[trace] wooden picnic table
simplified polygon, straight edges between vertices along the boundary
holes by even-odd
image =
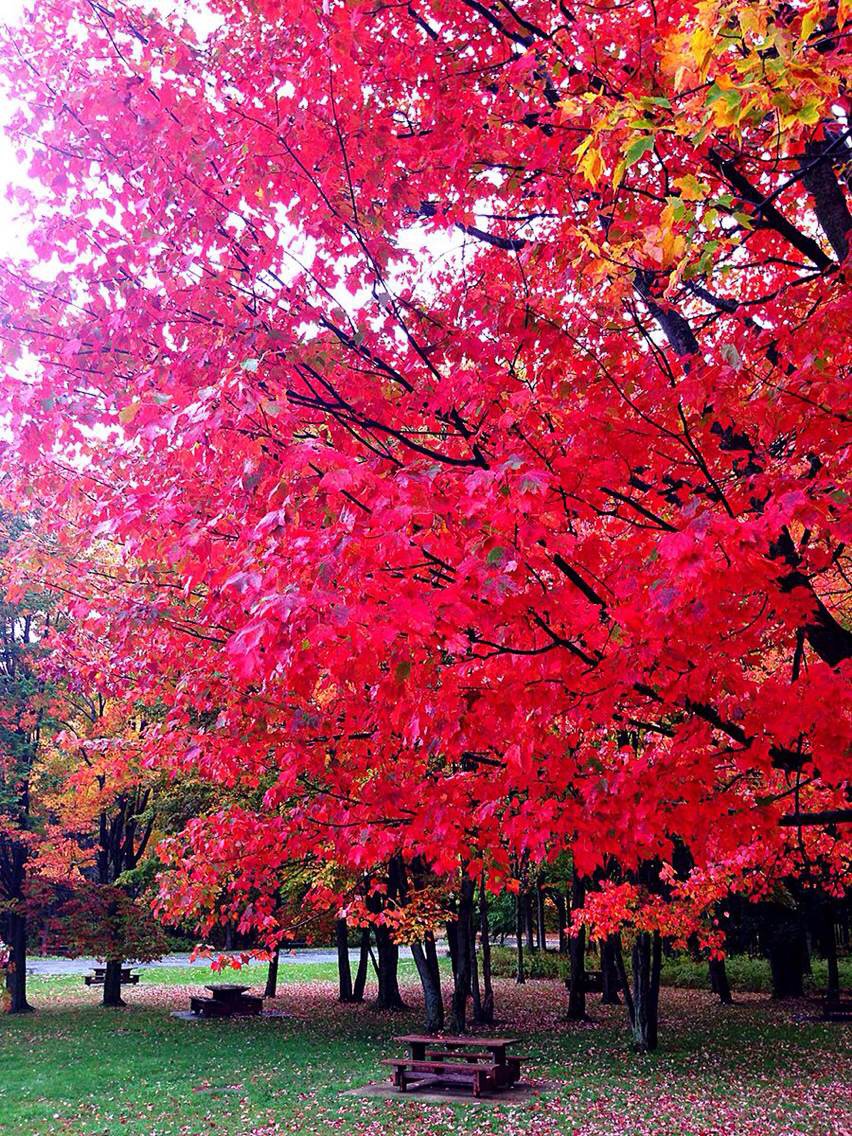
[[[205,989],[211,992],[213,998],[191,997],[190,1008],[192,1013],[205,1017],[227,1017],[237,1014],[259,1014],[262,1010],[263,998],[245,993],[250,989],[249,985],[232,983],[214,983],[205,985]]]
[[[456,1084],[470,1086],[475,1097],[479,1097],[483,1089],[497,1091],[511,1087],[520,1077],[521,1056],[506,1053],[507,1048],[517,1040],[510,1038],[411,1035],[402,1035],[393,1039],[409,1047],[409,1057],[397,1059],[386,1059],[383,1063],[393,1067],[392,1079],[396,1087],[405,1092],[408,1087],[424,1088],[432,1084]]]
[[[408,1046],[412,1060],[425,1060],[427,1050],[456,1050],[473,1049],[484,1050],[491,1054],[495,1064],[506,1064],[507,1060],[506,1050],[510,1045],[518,1043],[516,1038],[501,1038],[458,1036],[442,1036],[405,1035],[395,1037],[394,1040]]]
[[[251,988],[247,985],[230,983],[215,983],[205,985],[205,989],[209,990],[216,999],[223,1001],[234,1001]]]
[[[84,983],[88,986],[99,985],[103,985],[105,981],[106,970],[106,966],[94,966],[92,974],[84,976]],[[133,967],[131,966],[121,968],[121,985],[134,985],[139,983],[139,975],[132,973]]]

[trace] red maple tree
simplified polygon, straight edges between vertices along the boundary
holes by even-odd
[[[38,19],[7,35],[1,69],[17,108],[10,123],[35,186],[19,193],[32,218],[32,263],[5,266],[2,293],[10,378],[2,398],[15,434],[6,458],[17,506],[38,507],[54,526],[55,548],[39,550],[38,576],[73,596],[72,608],[128,659],[166,718],[148,737],[152,761],[262,792],[259,806],[207,818],[223,849],[238,840],[254,883],[288,857],[320,856],[359,873],[400,853],[446,875],[488,867],[496,886],[520,853],[541,861],[569,847],[583,876],[615,861],[626,874],[671,860],[673,841],[686,845],[707,902],[756,866],[824,859],[838,888],[846,870],[848,719],[842,711],[852,636],[848,628],[848,238],[849,227],[845,12],[835,4],[630,3],[622,5],[455,0],[385,7],[372,2],[213,4],[220,26],[202,41],[180,20],[68,1],[38,6]]]

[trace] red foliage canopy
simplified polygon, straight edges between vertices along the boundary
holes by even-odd
[[[687,844],[704,882],[821,859],[842,871],[844,845],[836,828],[782,829],[779,816],[845,806],[848,565],[848,228],[844,13],[833,5],[628,0],[624,5],[486,1],[215,3],[220,25],[204,41],[178,20],[63,0],[8,37],[1,68],[18,108],[11,123],[37,187],[21,192],[33,220],[32,262],[3,270],[4,340],[10,367],[2,397],[15,434],[4,457],[15,507],[40,509],[52,533],[21,567],[74,597],[74,611],[121,656],[137,696],[166,707],[163,725],[148,732],[151,759],[246,791],[247,805],[195,823],[172,896],[178,905],[226,861],[251,889],[266,886],[284,856],[316,855],[362,870],[396,851],[425,856],[440,873],[485,860],[507,873],[514,853],[549,856],[570,846],[583,872],[613,857],[627,867]]]

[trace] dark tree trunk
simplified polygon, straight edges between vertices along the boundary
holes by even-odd
[[[661,961],[661,939],[659,933],[639,932],[636,937],[632,955],[633,973],[633,991],[631,1022],[634,1051],[649,1052],[656,1050],[658,1042],[658,1018],[659,984]]]
[[[377,1009],[391,1011],[405,1008],[398,986],[398,963],[399,953],[397,945],[392,941],[389,929],[385,926],[377,924],[374,929],[378,959],[378,994],[376,1004]]]
[[[819,954],[826,960],[827,972],[826,1000],[829,1005],[838,1003],[840,999],[840,987],[835,920],[835,907],[830,899],[817,899],[810,904],[810,921],[813,928],[813,934]]]
[[[710,958],[709,963],[709,973],[711,989],[719,998],[721,1004],[732,1004],[733,1000],[726,970],[725,959]]]
[[[338,918],[335,927],[339,983],[339,1001],[343,1003],[349,1003],[353,1001],[353,988],[348,945],[348,931],[346,918]]]
[[[796,913],[786,910],[776,910],[770,913],[768,928],[765,933],[765,942],[772,978],[773,998],[803,997],[803,977],[806,969],[807,947],[804,930]]]
[[[534,926],[533,903],[532,895],[529,891],[525,891],[523,897],[523,903],[526,943],[527,950],[532,953],[536,948],[534,934]]]
[[[581,926],[578,930],[573,930],[569,936],[568,949],[570,966],[568,1010],[567,1015],[570,1020],[582,1020],[586,1018],[586,990],[585,945],[586,936],[585,927]],[[582,881],[575,878],[572,888],[571,902],[572,910],[581,907],[584,899],[585,889]]]
[[[526,980],[525,976],[523,950],[523,905],[520,892],[516,896],[516,984],[524,984]]]
[[[26,983],[27,979],[26,969],[27,955],[27,921],[25,915],[12,912],[7,915],[7,931],[10,956],[6,972],[6,983],[10,998],[9,1012],[18,1014],[33,1012],[33,1008],[27,1001]]]
[[[827,980],[826,999],[829,1005],[837,1005],[840,1001],[840,985],[837,948],[834,923],[833,912],[830,906],[826,904],[826,913],[823,936],[823,951],[827,964]]]
[[[368,971],[370,950],[370,928],[362,928],[359,961],[353,986],[352,1001],[359,1003],[363,1001]]]
[[[378,992],[376,1008],[380,1010],[391,1011],[404,1008],[398,984],[398,969],[399,951],[391,936],[389,928],[382,923],[376,922],[373,929],[376,943]],[[404,865],[400,855],[395,855],[389,860],[388,869],[386,898],[378,894],[368,895],[367,906],[371,912],[379,916],[383,910],[386,902],[395,901],[404,895],[406,884]]]
[[[269,961],[264,997],[269,998],[275,998],[277,995],[277,989],[279,962],[280,951],[277,947]]]
[[[616,952],[620,953],[620,940],[618,934],[610,934],[601,945],[602,996],[601,1000],[603,1004],[616,1005],[620,1004],[619,994],[620,980],[616,958]]]
[[[545,896],[543,890],[539,882],[536,891],[536,912],[537,934],[538,947],[543,951],[547,950],[546,928],[545,921]]]
[[[846,257],[849,245],[848,236],[852,223],[852,217],[847,206],[843,191],[832,168],[834,164],[842,167],[848,160],[848,147],[838,148],[836,134],[827,130],[823,140],[807,142],[804,155],[800,159],[800,165],[804,173],[802,180],[805,187],[813,197],[816,215],[839,261]]]
[[[103,990],[102,1005],[106,1007],[122,1007],[126,1005],[121,995],[123,959],[108,959],[106,963]]]
[[[469,952],[470,982],[470,990],[472,1001],[472,1015],[474,1023],[483,1025],[482,1006],[482,997],[476,948],[476,935],[475,912],[471,903],[470,925],[467,935],[467,940]]]
[[[632,1028],[635,1017],[635,1009],[630,982],[627,974],[622,951],[620,935],[615,935],[616,947],[614,954],[614,960],[630,1023]]]
[[[430,931],[425,938],[424,943],[424,951],[435,981],[440,989],[441,980],[439,963],[436,943],[433,935]]]
[[[415,942],[411,947],[413,957],[416,965],[423,989],[426,1021],[425,1026],[426,1032],[431,1034],[441,1031],[444,1027],[444,1008],[441,987],[437,968],[433,964],[423,944]],[[432,945],[434,952],[434,939]]]
[[[483,987],[482,994],[481,1019],[484,1024],[492,1024],[494,1019],[494,998],[492,982],[491,955],[490,936],[488,922],[488,910],[485,874],[483,874],[480,884],[480,904],[479,913]]]
[[[566,931],[566,925],[567,921],[565,897],[561,891],[557,890],[552,895],[557,912],[559,943],[559,950],[560,954],[565,954],[568,950],[568,941]]]
[[[466,1032],[467,1000],[471,990],[471,949],[470,938],[473,927],[473,911],[474,881],[464,874],[460,887],[457,919],[448,925],[448,932],[454,975],[454,984],[451,1014],[451,1030],[460,1034]]]

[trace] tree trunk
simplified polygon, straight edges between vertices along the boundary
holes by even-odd
[[[483,873],[480,885],[480,907],[479,911],[483,990],[482,995],[481,1020],[485,1024],[492,1024],[494,1019],[494,998],[492,980],[490,936],[488,922],[488,911],[485,873]]]
[[[566,925],[567,921],[565,896],[561,891],[557,890],[552,895],[557,912],[559,943],[559,954],[565,954],[568,950],[568,941],[566,931]]]
[[[345,918],[336,919],[335,929],[339,982],[339,1001],[343,1003],[349,1003],[353,1001],[353,988],[348,945],[348,933],[347,922]]]
[[[470,937],[472,929],[474,882],[466,873],[461,880],[457,919],[447,926],[454,971],[454,985],[451,1014],[451,1031],[460,1034],[466,1032],[467,1000],[471,990],[471,950]]]
[[[358,1003],[363,1002],[369,963],[370,943],[370,928],[362,928],[359,961],[353,986],[352,1001]]]
[[[277,995],[277,989],[279,962],[280,951],[277,947],[269,961],[264,997],[269,998],[275,998]]]
[[[520,893],[516,893],[516,984],[524,984],[526,980],[525,976],[523,950],[523,907]]]
[[[441,980],[439,963],[436,944],[433,933],[429,931],[424,940],[424,951],[435,981],[440,989]]]
[[[33,1012],[33,1007],[27,1002],[26,986],[27,976],[26,972],[27,950],[27,921],[25,915],[10,911],[7,918],[9,957],[6,973],[6,983],[10,998],[9,1013],[26,1013]]]
[[[826,999],[829,1005],[837,1004],[840,999],[840,987],[834,905],[829,899],[816,903],[814,913],[815,935],[818,951],[827,962],[827,976]]]
[[[635,1010],[630,982],[627,975],[622,951],[620,933],[614,936],[616,943],[616,948],[614,952],[614,960],[630,1023],[632,1028],[635,1016]]]
[[[391,1011],[405,1008],[398,986],[398,963],[399,953],[397,945],[393,942],[388,927],[377,924],[374,929],[378,959],[378,994],[376,1004],[377,1009]]]
[[[833,914],[829,908],[826,924],[824,943],[824,951],[827,963],[827,980],[826,999],[829,1005],[837,1005],[840,1001],[840,986],[838,962],[837,947],[834,928]]]
[[[585,926],[570,932],[568,945],[570,968],[568,1010],[567,1015],[570,1020],[585,1020],[586,1014]],[[572,910],[582,906],[585,892],[584,883],[575,877],[571,898]]]
[[[806,969],[807,947],[804,931],[800,921],[794,912],[776,909],[770,916],[769,926],[765,936],[766,951],[769,960],[772,978],[773,998],[803,997],[803,977]]]
[[[426,1032],[430,1034],[440,1032],[444,1027],[444,1008],[441,987],[439,977],[423,945],[419,942],[414,942],[411,946],[412,953],[418,972],[423,990],[426,1020],[425,1025]],[[432,945],[434,950],[434,939]]]
[[[102,1003],[103,1007],[124,1007],[126,1004],[121,996],[123,959],[108,959],[106,963],[104,979]]]
[[[536,913],[537,935],[538,948],[543,951],[547,950],[546,928],[545,921],[545,895],[540,883],[539,883],[536,889]]]
[[[631,1017],[633,1048],[636,1052],[650,1052],[656,1050],[658,1042],[658,1015],[659,983],[661,963],[661,939],[659,933],[639,932],[636,937],[632,955],[633,973],[633,1008]]]
[[[602,1004],[616,1005],[620,1004],[619,994],[620,978],[616,961],[616,952],[620,952],[620,940],[618,934],[610,934],[601,945],[602,997]]]
[[[709,963],[709,973],[711,990],[718,995],[720,1003],[729,1005],[733,1002],[724,959],[710,958]]]
[[[476,926],[475,909],[472,900],[471,905],[469,927],[467,933],[467,939],[469,954],[470,980],[470,989],[472,1000],[472,1014],[474,1023],[483,1025],[482,995],[476,949]]]
[[[524,918],[527,950],[532,953],[536,948],[534,934],[534,927],[533,904],[532,896],[529,891],[524,891],[523,900]]]

